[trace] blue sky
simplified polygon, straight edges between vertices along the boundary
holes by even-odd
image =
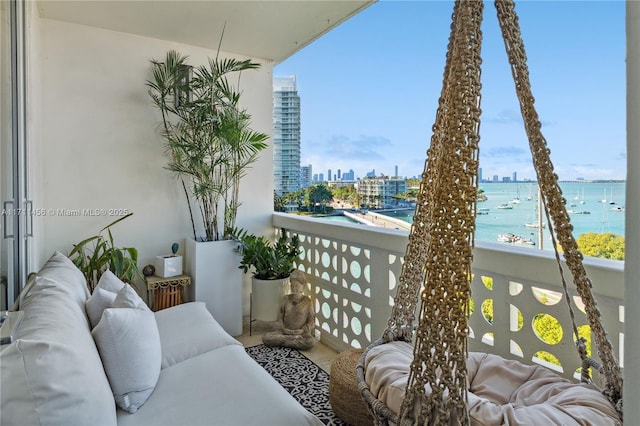
[[[339,26],[275,67],[274,76],[296,75],[301,104],[301,165],[312,164],[314,173],[327,173],[327,169],[347,171],[352,168],[360,178],[370,171],[392,175],[397,164],[400,176],[418,176],[422,173],[440,91],[453,2],[447,1],[427,1],[381,0]],[[538,112],[559,179],[626,179],[625,97],[625,5],[623,1],[519,1],[516,5],[527,55],[531,82]],[[484,178],[510,176],[517,171],[519,180],[535,176],[493,2],[485,3],[483,27],[482,113],[480,160]]]

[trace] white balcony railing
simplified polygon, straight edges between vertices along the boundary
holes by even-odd
[[[317,325],[324,343],[339,351],[352,347],[365,347],[381,336],[389,318],[408,238],[407,231],[327,221],[286,214],[274,213],[273,225],[299,235],[303,251],[298,265],[307,273],[315,300]],[[470,317],[471,332],[470,350],[489,352],[528,363],[536,362],[554,369],[567,377],[574,377],[581,363],[575,349],[572,328],[556,262],[552,252],[480,242],[476,242],[474,253],[472,292],[475,307]],[[594,286],[593,290],[606,329],[618,359],[623,352],[623,307],[624,281],[623,262],[586,258],[584,264]],[[559,325],[552,337],[538,336],[545,325],[536,323],[553,324],[556,319]],[[574,304],[577,326],[587,325],[585,314]],[[573,302],[579,305],[580,301],[573,290]],[[565,271],[569,286],[572,287],[571,276]]]

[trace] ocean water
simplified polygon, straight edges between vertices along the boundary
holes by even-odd
[[[509,233],[531,240],[539,247],[538,229],[526,227],[526,223],[537,222],[537,183],[487,183],[479,185],[487,197],[487,201],[479,202],[477,206],[479,213],[476,218],[476,241],[496,242],[499,235]],[[625,231],[625,182],[605,183],[573,182],[560,182],[567,209],[582,213],[570,213],[570,221],[574,228],[573,234],[576,239],[580,234],[592,232],[599,233],[609,232],[623,236]],[[414,214],[413,210],[384,211],[384,214],[411,222]],[[543,228],[542,248],[551,250],[552,248],[548,227]],[[497,209],[501,204],[507,204],[512,209]],[[521,203],[512,203],[513,198],[519,198]],[[547,222],[543,213],[543,224]]]
[[[533,241],[538,249],[540,245],[538,229],[525,226],[525,224],[537,222],[537,183],[486,183],[479,185],[487,197],[487,201],[477,203],[479,212],[476,218],[476,241],[498,242],[498,235],[510,233]],[[570,213],[570,221],[574,229],[573,233],[575,238],[585,233],[604,233],[608,232],[623,236],[625,232],[625,182],[606,183],[574,182],[561,182],[560,184],[568,210],[582,213]],[[401,219],[411,223],[414,215],[414,209],[400,209],[381,212],[383,214]],[[542,248],[552,250],[552,245],[546,219],[543,213],[543,225]],[[325,217],[325,219],[352,222],[350,218],[342,216]],[[506,203],[512,209],[498,209],[497,207]],[[521,203],[512,203],[513,198],[519,198]]]

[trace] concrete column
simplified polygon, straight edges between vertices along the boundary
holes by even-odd
[[[640,169],[640,122],[640,53],[640,1],[626,0],[626,56],[627,104],[627,168],[626,191],[626,215],[625,290],[624,385],[624,412],[625,424],[638,424],[640,420],[640,405],[637,398],[640,393],[640,328],[637,324],[640,320]]]

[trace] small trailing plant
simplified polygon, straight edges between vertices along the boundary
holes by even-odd
[[[131,216],[134,213],[130,213],[109,224],[100,230],[98,234],[85,239],[74,245],[68,256],[72,261],[83,273],[87,281],[87,285],[90,291],[93,292],[101,276],[106,270],[110,270],[115,275],[124,282],[128,283],[135,286],[135,277],[142,277],[137,265],[138,253],[137,249],[133,247],[127,247],[119,248],[115,246],[113,235],[111,231],[112,226]]]
[[[254,277],[263,280],[271,280],[287,278],[295,270],[294,263],[300,252],[299,236],[293,235],[289,240],[283,228],[278,239],[274,241],[262,236],[258,236],[241,231],[236,234],[241,246],[241,252],[242,256],[240,267],[246,274],[250,268],[254,268]]]

